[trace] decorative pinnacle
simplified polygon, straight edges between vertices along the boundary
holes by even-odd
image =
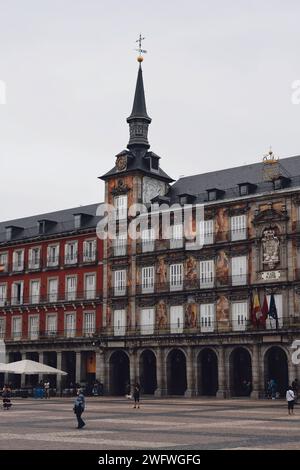
[[[142,41],[145,40],[145,37],[142,37],[141,33],[138,40],[136,40],[136,44],[137,42],[139,46],[138,49],[134,49],[139,52],[139,56],[137,57],[137,61],[140,63],[144,60],[142,54],[148,53],[147,52],[147,50],[142,49]]]

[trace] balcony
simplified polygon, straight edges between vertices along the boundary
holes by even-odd
[[[35,342],[40,341],[49,341],[49,342],[62,340],[65,341],[83,340],[87,338],[93,339],[103,335],[103,331],[95,328],[86,328],[82,330],[70,329],[66,328],[62,330],[46,330],[48,329],[33,332],[29,331],[25,333],[19,332],[12,332],[11,334],[0,332],[0,339],[4,339],[8,342],[20,342],[31,341]]]
[[[109,293],[110,297],[118,297],[116,298],[128,296],[128,286],[124,286],[124,287],[117,289],[114,287],[109,288]]]
[[[96,292],[93,290],[87,290],[83,291],[72,292],[58,293],[52,293],[44,295],[24,296],[21,299],[16,297],[9,299],[5,301],[0,304],[0,308],[8,308],[20,306],[36,306],[44,304],[52,304],[63,303],[80,302],[99,301],[102,297],[102,293]]]
[[[187,280],[179,281],[176,283],[172,283],[168,282],[164,283],[156,283],[152,286],[148,286],[146,287],[141,284],[136,285],[136,289],[137,295],[158,293],[167,292],[194,291],[196,290],[199,291],[225,287],[238,287],[249,286],[249,274],[242,274],[235,276],[226,276],[222,278],[218,279],[215,277],[208,277],[200,279],[198,278],[191,280]]]

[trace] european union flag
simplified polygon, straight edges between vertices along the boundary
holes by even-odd
[[[276,329],[278,329],[278,317],[276,305],[275,301],[274,294],[271,294],[269,308],[268,316],[274,319],[275,319],[276,323]]]

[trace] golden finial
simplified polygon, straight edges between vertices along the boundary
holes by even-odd
[[[279,158],[277,155],[276,157],[273,151],[271,145],[268,152],[268,153],[264,155],[263,160],[264,163],[269,164],[273,164],[278,162]]]
[[[137,57],[137,61],[140,63],[142,63],[144,59],[143,58],[142,54],[147,53],[147,51],[142,49],[142,41],[145,40],[145,37],[142,37],[141,33],[139,36],[139,39],[135,41],[139,44],[139,45],[138,49],[134,49],[139,52],[139,56]]]

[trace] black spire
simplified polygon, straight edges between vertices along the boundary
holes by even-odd
[[[127,147],[130,149],[137,146],[149,148],[150,147],[147,136],[148,136],[148,127],[151,122],[151,118],[147,114],[145,97],[143,79],[141,64],[140,62],[137,79],[133,106],[131,114],[127,119],[127,121],[129,124],[130,135],[130,139]]]

